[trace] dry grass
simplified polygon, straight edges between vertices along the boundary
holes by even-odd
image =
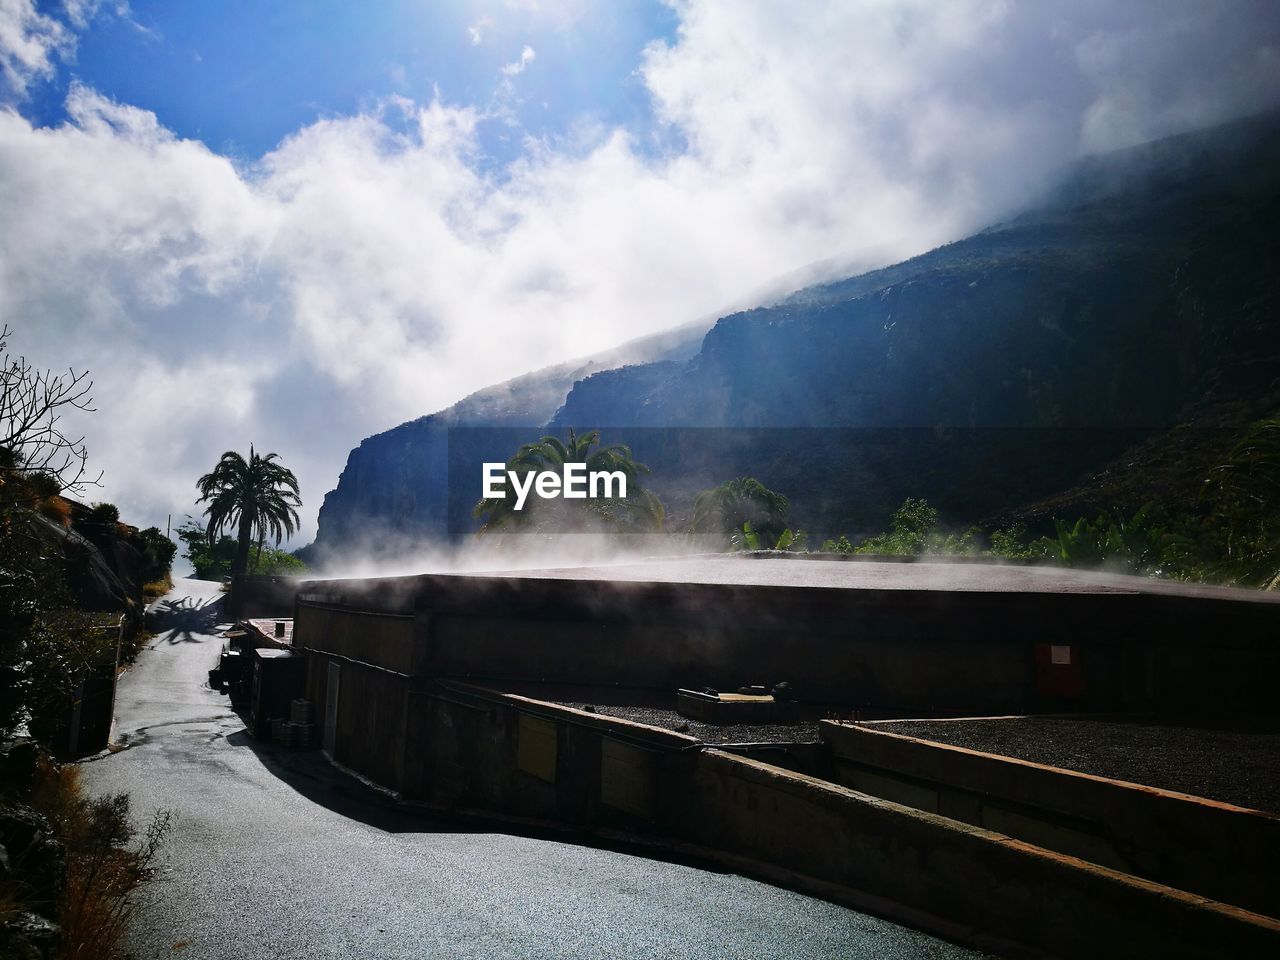
[[[171,590],[173,586],[171,575],[166,574],[164,578],[144,584],[142,590],[143,595],[146,600],[153,600],[162,596]]]
[[[61,839],[64,835],[64,825],[74,818],[77,805],[84,802],[80,769],[74,765],[57,763],[42,756],[38,763],[32,805],[48,818]]]
[[[65,528],[69,527],[71,522],[71,506],[65,499],[59,496],[50,496],[40,501],[37,507],[38,512],[44,517]]]
[[[0,884],[0,926],[15,918],[25,909],[25,905],[20,895],[20,887],[12,880],[2,880]]]
[[[117,670],[117,675],[121,674],[134,662],[141,651],[149,646],[156,637],[155,633],[143,626],[138,628],[130,638],[126,633],[126,638],[120,649],[120,655]]]
[[[90,799],[82,791],[79,768],[41,760],[32,804],[46,814],[67,851],[66,886],[59,911],[63,937],[59,960],[119,960],[123,955],[123,938],[135,905],[135,893],[153,875],[153,861],[169,825],[168,813],[157,814],[138,843],[130,821],[128,795],[120,794]]]

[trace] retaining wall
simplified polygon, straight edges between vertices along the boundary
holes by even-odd
[[[1041,846],[1280,918],[1280,884],[1276,880],[1276,857],[1280,850],[1280,817],[1205,799],[860,727],[823,721],[821,738],[832,747],[831,768],[837,782],[867,793],[1023,839]]]
[[[232,580],[226,603],[226,614],[233,619],[284,617],[293,617],[295,600],[302,581],[295,578],[264,575],[236,575]]]
[[[1271,957],[1280,952],[1280,922],[1056,853],[989,831],[723,751],[706,748],[681,735],[555,705],[454,683],[415,693],[414,745],[408,797],[443,809],[500,814],[674,839],[713,855],[724,854],[787,871],[801,880],[855,892],[893,912],[910,910],[914,922],[969,940],[982,930],[991,946],[1021,945],[1059,957]]]

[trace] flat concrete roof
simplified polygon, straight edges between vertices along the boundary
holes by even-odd
[[[278,617],[276,618],[250,618],[244,622],[264,638],[274,643],[286,646],[291,645],[293,632],[293,617]],[[284,631],[281,635],[276,635],[276,625],[279,621],[284,624]]]
[[[1139,594],[1280,603],[1280,593],[1197,584],[1055,567],[963,561],[927,560],[904,561],[791,557],[772,555],[747,554],[662,558],[589,566],[489,572],[476,571],[462,576],[649,583],[684,583],[821,588],[843,590],[882,590],[1040,594],[1135,595]]]

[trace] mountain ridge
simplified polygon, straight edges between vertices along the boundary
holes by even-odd
[[[612,442],[629,441],[626,431],[711,427],[736,430],[921,431],[880,459],[860,449],[866,437],[831,446],[829,463],[808,462],[803,447],[764,433],[752,458],[725,457],[721,480],[745,470],[792,497],[798,519],[823,533],[874,529],[905,495],[929,496],[952,515],[970,520],[1053,498],[1107,467],[1113,458],[1211,408],[1219,412],[1216,429],[1229,429],[1275,402],[1280,375],[1275,239],[1280,218],[1280,113],[1274,112],[1080,161],[1037,205],[961,239],[897,264],[798,290],[774,303],[721,316],[693,348],[692,336],[671,352],[593,368],[560,364],[535,398],[511,399],[500,419],[464,401],[432,417],[453,426],[528,426],[530,438],[545,428],[605,428]],[[448,459],[420,448],[369,466],[386,481],[364,490],[347,469],[323,508],[317,543],[339,551],[380,524],[430,539],[465,528],[467,519],[447,503]],[[676,480],[685,464],[662,451],[688,445],[650,445],[655,486],[679,518],[691,493]],[[1038,466],[1036,447],[1056,443],[1064,450]],[[949,480],[929,462],[961,464]],[[930,439],[930,431],[951,431],[950,444]]]

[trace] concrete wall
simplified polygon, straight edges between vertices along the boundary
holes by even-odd
[[[1275,857],[1280,848],[1280,817],[1193,797],[869,729],[826,721],[821,724],[823,740],[831,746],[833,777],[853,789],[1023,839],[1037,845],[1280,918],[1280,885],[1276,881]]]
[[[275,617],[293,617],[295,599],[302,581],[294,578],[264,575],[238,575],[233,578],[226,604],[226,613],[230,618],[237,619]]]
[[[320,645],[350,611],[415,616],[412,662],[415,675],[456,678],[498,685],[513,681],[644,687],[667,691],[703,684],[726,689],[746,684],[790,681],[799,697],[883,715],[1068,710],[1185,709],[1275,713],[1280,707],[1271,678],[1280,674],[1280,605],[1200,596],[1160,596],[1116,592],[1050,594],[835,589],[447,576],[425,576],[371,581],[331,581],[306,584],[300,605],[313,607],[312,620],[298,625],[298,643]],[[1049,665],[1050,646],[1071,647],[1070,666]],[[1072,674],[1058,683],[1053,671]]]
[[[449,809],[470,809],[515,814],[575,825],[610,825],[642,832],[654,830],[660,812],[680,804],[680,785],[662,778],[662,758],[698,750],[697,740],[675,733],[516,696],[461,685],[441,684],[415,694],[410,714],[413,731],[414,780],[406,785],[406,797]]]
[[[102,625],[83,627],[86,631],[98,638],[94,644],[101,656],[97,661],[79,668],[75,684],[68,693],[45,705],[29,722],[31,732],[47,745],[56,756],[63,759],[77,759],[99,752],[108,746],[113,720],[117,678],[122,647],[129,633],[136,630],[136,623],[125,615],[102,614]]]
[[[363,663],[408,675],[415,667],[415,618],[411,615],[364,611],[319,606],[308,602],[299,602],[294,615],[293,646],[297,649],[327,653],[333,656]]]
[[[405,746],[409,700],[407,683],[396,675],[351,663],[339,663],[340,677],[337,711],[336,737],[331,750],[332,759],[378,784],[398,791],[404,783]],[[324,713],[320,714],[322,737]]]
[[[935,929],[979,929],[996,938],[1064,957],[1264,957],[1280,951],[1280,923],[941,817],[719,750],[701,748],[680,735],[545,703],[452,684],[416,693],[413,783],[408,795],[441,808],[506,815],[660,836],[787,871],[801,879],[857,892],[869,900],[920,912]]]
[[[312,701],[322,744],[333,760],[382,786],[398,792],[404,788],[411,672],[415,666],[415,622],[413,616],[394,613],[369,613],[300,602],[296,606],[292,649],[308,655],[306,697]],[[324,742],[331,695],[331,675],[337,681],[332,741]]]

